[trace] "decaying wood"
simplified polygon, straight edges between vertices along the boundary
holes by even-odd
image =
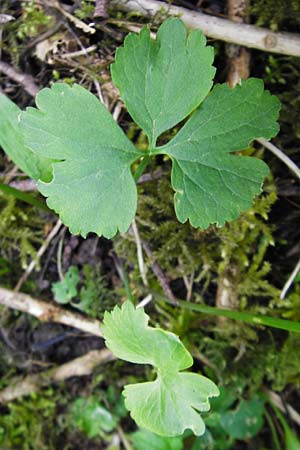
[[[229,85],[233,88],[241,79],[247,79],[250,74],[250,53],[248,49],[239,45],[233,44],[226,44],[226,53],[228,57],[228,68],[227,81]],[[247,0],[227,0],[228,19],[236,23],[241,23],[247,22]]]
[[[89,352],[83,356],[79,357],[60,366],[35,374],[31,374],[24,378],[20,377],[13,379],[8,387],[0,391],[0,403],[7,403],[26,395],[29,395],[37,391],[44,386],[47,386],[53,383],[59,382],[75,376],[77,377],[90,375],[97,366],[116,359],[109,350],[104,349],[102,350],[94,350]]]
[[[9,64],[2,61],[0,61],[0,72],[4,74],[11,79],[22,86],[27,93],[32,96],[35,97],[39,90],[39,88],[36,84],[34,79],[31,75],[22,73],[14,68],[10,65]]]
[[[188,28],[200,28],[208,37],[234,43],[245,47],[254,48],[264,51],[294,56],[300,56],[300,35],[289,33],[275,33],[268,29],[246,24],[234,23],[232,21],[212,16],[196,11],[192,11],[185,8],[171,5],[160,1],[152,0],[113,0],[109,3],[113,8],[132,12],[135,11],[149,18],[154,17],[156,14],[165,12],[169,15],[180,16]]]
[[[42,321],[49,322],[55,322],[79,329],[85,332],[87,332],[96,336],[102,337],[99,321],[87,318],[81,314],[72,312],[47,302],[37,299],[32,298],[30,295],[16,292],[0,287],[0,304],[19,311],[30,314]]]

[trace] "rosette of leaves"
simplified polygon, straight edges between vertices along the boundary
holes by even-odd
[[[158,328],[148,327],[149,318],[141,307],[136,309],[131,302],[127,301],[120,307],[116,306],[113,311],[105,313],[102,331],[108,348],[119,358],[137,364],[151,364],[157,371],[157,378],[153,381],[127,385],[124,389],[125,405],[130,412],[132,417],[140,427],[162,436],[181,436],[186,429],[191,429],[195,435],[202,435],[205,430],[204,422],[199,413],[208,411],[210,407],[208,398],[220,395],[217,386],[209,379],[201,375],[184,371],[193,365],[193,358],[176,335]]]
[[[175,211],[179,221],[183,223],[189,220],[192,226],[205,228],[214,223],[221,227],[226,221],[232,220],[250,207],[254,196],[259,193],[268,169],[264,162],[256,158],[238,155],[233,153],[247,148],[253,139],[262,137],[269,139],[278,133],[277,117],[280,105],[277,98],[264,91],[263,82],[258,79],[249,79],[232,89],[226,84],[218,85],[211,91],[215,70],[213,66],[214,52],[212,47],[206,45],[206,40],[201,30],[194,30],[188,34],[183,22],[177,18],[169,18],[159,28],[156,39],[152,39],[148,27],[143,28],[139,35],[132,33],[127,36],[123,47],[117,50],[115,62],[112,66],[112,77],[132,118],[145,131],[150,145],[146,151],[138,150],[119,127],[103,104],[93,95],[78,85],[70,86],[61,82],[40,91],[36,99],[37,108],[29,108],[21,116],[21,124],[17,130],[26,149],[37,157],[52,161],[53,176],[50,182],[41,178],[38,184],[39,191],[47,197],[48,206],[56,211],[72,233],[85,235],[90,231],[111,239],[118,231],[124,232],[128,229],[136,213],[137,201],[136,182],[131,171],[132,164],[139,161],[144,166],[148,159],[157,155],[167,155],[172,161],[172,174],[171,181],[174,192]],[[158,136],[188,118],[176,136],[163,146],[157,146]]]

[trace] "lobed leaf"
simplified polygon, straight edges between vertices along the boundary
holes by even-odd
[[[187,31],[182,21],[177,18],[168,18],[160,27],[157,33],[156,40],[151,39],[148,27],[143,28],[139,35],[131,33],[125,38],[124,47],[117,49],[115,62],[111,67],[113,82],[118,87],[129,112],[134,120],[147,134],[150,144],[154,146],[158,136],[178,123],[194,110],[206,96],[211,88],[215,70],[213,66],[214,51],[213,47],[207,47],[204,35],[200,30],[193,30],[187,37]]]
[[[21,116],[21,125],[25,142],[36,154],[59,160],[53,164],[53,180],[49,183],[39,182],[38,187],[42,194],[48,197],[47,204],[59,214],[63,222],[68,225],[72,233],[85,235],[91,231],[109,238],[113,237],[118,230],[122,232],[127,231],[135,215],[137,199],[136,186],[130,170],[131,163],[140,158],[141,154],[128,139],[107,110],[97,98],[79,85],[70,86],[62,83],[56,83],[50,89],[46,88],[39,92],[36,99],[37,109],[29,108]]]
[[[152,328],[147,325],[149,319],[142,308],[136,310],[130,301],[126,301],[120,309],[117,305],[111,313],[106,312],[104,317],[103,334],[105,338],[107,347],[118,357],[127,361],[142,364],[151,364],[159,371],[155,381],[124,386],[125,405],[138,425],[162,436],[177,436],[182,434],[188,427],[197,435],[203,434],[205,430],[204,422],[198,412],[209,411],[209,398],[218,395],[218,389],[212,381],[198,374],[180,371],[189,368],[193,363],[193,359],[177,336],[158,328]]]
[[[17,139],[16,152],[21,154],[24,147],[33,157],[33,165],[38,160],[53,161],[53,177],[51,182],[40,173],[39,190],[48,198],[47,205],[56,211],[73,234],[81,233],[84,237],[90,230],[109,239],[119,232],[126,232],[135,216],[137,201],[136,185],[131,173],[131,164],[145,155],[168,155],[172,160],[172,185],[175,192],[175,209],[178,219],[183,223],[189,220],[192,226],[205,228],[212,224],[220,226],[233,219],[252,205],[253,197],[260,192],[263,181],[268,172],[267,166],[259,159],[231,154],[236,151],[245,149],[253,139],[261,137],[269,139],[278,132],[279,101],[264,90],[262,80],[250,79],[231,89],[225,84],[216,86],[208,96],[214,74],[212,48],[206,46],[204,35],[197,29],[188,35],[182,21],[177,18],[170,18],[163,23],[158,31],[156,40],[152,40],[148,29],[144,28],[139,35],[131,34],[127,37],[123,48],[118,49],[115,62],[112,66],[112,75],[132,116],[148,135],[150,147],[146,153],[136,149],[97,98],[78,85],[71,87],[62,83],[54,84],[51,89],[44,89],[37,96],[37,109],[30,108],[21,115],[21,129],[17,124],[17,108],[11,116],[12,129],[17,126]],[[162,147],[155,147],[156,140],[159,135],[194,112],[172,141]],[[5,140],[5,131],[1,133],[0,124],[0,142]],[[9,138],[10,146],[12,142],[12,131]]]
[[[39,156],[34,153],[25,145],[18,121],[18,118],[21,112],[17,105],[13,102],[5,95],[0,92],[0,145],[13,162],[24,172],[32,178],[36,180],[41,179],[46,181],[51,179],[52,175],[52,160],[43,156]]]
[[[70,266],[67,272],[62,280],[52,284],[52,292],[54,296],[55,301],[61,304],[66,304],[70,302],[77,294],[77,286],[80,280],[78,268],[74,266]]]
[[[277,122],[280,105],[278,99],[263,89],[263,81],[256,79],[249,79],[231,90],[227,84],[216,86],[212,92],[173,139],[166,146],[154,149],[156,154],[168,154],[172,160],[172,185],[175,192],[175,208],[178,219],[183,223],[189,219],[191,224],[195,227],[207,228],[212,223],[222,226],[227,221],[233,220],[243,211],[251,207],[254,195],[260,193],[263,180],[268,173],[268,166],[260,159],[230,154],[235,151],[247,148],[253,139],[263,137],[268,139],[277,134],[279,128]]]
[[[115,417],[101,404],[96,396],[91,396],[86,398],[82,397],[79,397],[73,402],[70,413],[70,418],[74,425],[86,434],[89,438],[102,437],[105,433],[109,433],[113,431],[117,425]]]

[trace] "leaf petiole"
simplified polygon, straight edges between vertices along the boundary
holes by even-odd
[[[142,160],[140,164],[135,172],[133,176],[135,181],[136,183],[146,168],[150,160],[150,156],[148,155],[146,155]]]

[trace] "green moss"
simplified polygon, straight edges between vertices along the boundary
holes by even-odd
[[[298,27],[300,23],[300,4],[299,0],[253,0],[251,3],[250,12],[255,18],[256,25],[261,26],[265,26],[270,28],[274,31],[278,31],[284,26],[287,21],[290,26]]]
[[[28,2],[22,2],[21,6],[22,8],[22,14],[18,21],[18,27],[17,34],[18,38],[23,39],[29,37],[34,37],[44,31],[53,19],[52,17],[46,14],[42,6],[33,0]]]
[[[51,388],[44,391],[42,395],[33,395],[13,403],[9,403],[7,411],[0,415],[0,438],[1,448],[9,450],[55,450],[53,443],[53,437],[58,432],[56,420],[57,396]]]
[[[93,16],[93,15],[95,8],[95,3],[93,2],[80,0],[80,10],[79,8],[75,10],[75,14],[79,19],[83,20],[87,19],[91,19]]]
[[[41,244],[43,240],[42,222],[42,218],[38,216],[35,208],[23,204],[19,204],[17,200],[12,196],[0,193],[0,256],[6,259],[13,260],[18,254],[23,269],[27,267],[28,262],[36,258],[36,246]]]
[[[221,276],[228,275],[234,286],[237,295],[245,308],[249,300],[265,298],[272,299],[279,293],[268,281],[268,274],[270,270],[270,264],[265,259],[266,253],[269,247],[275,243],[272,234],[272,227],[267,221],[268,213],[276,198],[275,192],[257,198],[253,208],[236,220],[219,229],[213,226],[206,230],[193,229],[188,223],[182,224],[176,219],[173,204],[173,193],[170,186],[168,174],[163,174],[160,180],[143,184],[139,189],[139,201],[137,219],[137,223],[141,239],[148,242],[153,252],[153,259],[145,258],[145,264],[148,271],[148,277],[152,287],[157,289],[157,280],[149,268],[153,262],[157,261],[174,287],[178,287],[177,295],[181,297],[185,295],[185,289],[179,280],[194,278],[194,291],[207,301],[211,301],[211,293],[215,291],[215,286]],[[116,240],[115,247],[119,256],[125,259],[134,291],[138,293],[141,282],[137,258],[136,243],[132,234],[128,233],[122,237]]]

